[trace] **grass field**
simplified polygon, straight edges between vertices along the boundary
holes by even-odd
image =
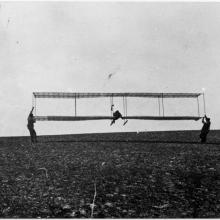
[[[177,218],[199,218],[220,217],[220,131],[210,131],[207,144],[199,144],[199,131],[173,131],[167,132],[124,133],[102,134],[91,134],[56,136],[39,136],[39,143],[31,146],[29,137],[0,137],[0,218],[51,217],[62,218],[66,217],[77,218],[85,217],[104,218]]]

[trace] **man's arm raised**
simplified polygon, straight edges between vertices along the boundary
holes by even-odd
[[[29,115],[33,113],[34,107],[32,107],[32,109],[29,114]]]

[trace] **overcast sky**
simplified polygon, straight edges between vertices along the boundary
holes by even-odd
[[[206,88],[206,109],[212,120],[212,129],[220,129],[219,105],[220,83],[220,3],[194,3],[186,2],[182,3],[118,2],[16,2],[0,3],[0,115],[0,136],[28,135],[27,125],[27,116],[32,106],[32,92],[36,91],[85,92],[202,92],[202,88]],[[118,121],[114,126],[109,127],[110,121],[90,121],[88,122],[37,122],[35,127],[38,134],[51,134],[97,132],[130,131],[197,129],[201,129],[201,121],[197,122],[191,121],[166,122],[144,121],[129,121],[125,127],[122,121]],[[74,100],[52,102],[45,100],[37,103],[37,113],[43,115],[49,114],[49,110],[58,115],[74,115]],[[97,113],[108,115],[110,111],[109,100],[100,99],[86,102],[80,100],[77,111],[78,115],[83,114],[93,115]],[[158,113],[158,107],[153,100],[148,101],[130,99],[128,103],[128,113],[154,115]],[[165,103],[165,114],[178,115],[185,111],[193,116],[197,114],[196,106],[190,101],[185,103],[175,102],[170,105]],[[120,99],[115,106],[122,111]],[[201,113],[203,108],[201,103]],[[111,73],[112,77],[108,78]]]

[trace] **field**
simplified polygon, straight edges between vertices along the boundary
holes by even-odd
[[[39,217],[43,218],[50,217],[63,218],[67,217],[74,218],[192,218],[220,218],[220,131],[210,131],[207,144],[200,144],[198,139],[199,131],[173,131],[167,132],[122,133],[106,134],[90,134],[55,136],[39,136],[39,143],[31,146],[29,137],[0,137],[0,218],[32,218]]]

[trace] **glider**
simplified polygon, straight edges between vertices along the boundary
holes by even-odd
[[[183,120],[194,120],[196,121],[202,118],[200,115],[199,102],[198,96],[203,95],[204,107],[204,113],[205,111],[205,104],[204,93],[78,93],[56,92],[33,92],[33,98],[32,103],[35,108],[35,116],[36,121],[74,121],[97,120],[113,120],[113,106],[114,108],[113,98],[118,97],[123,97],[123,106],[124,112],[123,119],[125,120],[124,124],[126,124],[128,120]],[[69,116],[38,116],[36,113],[36,100],[39,99],[75,99],[75,115]],[[88,98],[110,98],[110,102],[111,114],[108,116],[97,116],[99,115],[91,116],[81,116],[77,115],[77,100],[82,99]],[[197,100],[198,110],[197,115],[191,116],[187,115],[183,116],[166,116],[164,112],[164,99],[175,99],[177,98],[192,98]],[[147,115],[145,116],[131,115],[127,115],[127,99],[130,97],[149,98],[153,98],[158,99],[159,116],[156,116]]]

